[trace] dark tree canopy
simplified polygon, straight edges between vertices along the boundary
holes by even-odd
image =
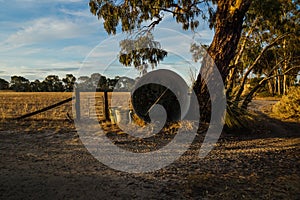
[[[19,92],[23,92],[29,90],[30,84],[29,86],[30,82],[28,79],[27,79],[21,76],[12,76],[11,79],[11,89]]]
[[[121,77],[117,76],[113,78],[110,78],[100,74],[101,73],[94,73],[89,76],[81,76],[77,78],[72,74],[66,74],[64,78],[60,79],[58,75],[49,75],[41,81],[37,79],[33,81],[29,81],[27,78],[20,76],[12,76],[10,82],[4,79],[0,78],[0,90],[13,90],[17,92],[72,92],[75,87],[83,91],[110,91],[114,90],[121,91],[128,91],[128,89],[132,88],[135,82],[135,80],[125,76]]]
[[[66,74],[66,77],[62,79],[63,84],[64,82],[65,91],[66,91],[70,92],[73,91],[74,85],[75,85],[76,77],[72,74]]]
[[[9,87],[9,82],[1,78],[0,79],[0,90],[7,90]]]

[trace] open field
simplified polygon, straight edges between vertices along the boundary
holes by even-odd
[[[62,92],[57,93],[53,92],[54,93],[39,93],[23,92],[25,93],[19,92],[0,92],[0,119],[6,119],[15,118],[20,116],[43,108],[51,105],[58,102],[66,99],[72,97],[72,93],[66,93],[68,92],[60,93]],[[51,110],[32,117],[30,119],[66,119],[66,114],[68,113],[72,114],[72,106],[71,102]]]
[[[130,174],[113,170],[96,160],[86,149],[80,140],[73,123],[65,118],[66,112],[72,112],[64,108],[58,108],[48,111],[46,116],[17,121],[6,119],[0,119],[0,199],[143,199],[294,199],[298,199],[300,195],[299,157],[300,153],[300,139],[299,135],[300,125],[294,122],[285,123],[269,117],[270,105],[274,102],[255,101],[251,108],[256,114],[256,122],[252,129],[223,133],[214,150],[204,159],[198,159],[197,154],[204,134],[197,135],[196,141],[188,151],[178,160],[169,166],[158,171],[144,174]],[[14,110],[18,115],[26,113],[23,107],[15,105],[25,105],[27,101],[32,103],[32,111],[35,105],[47,106],[51,104],[50,98],[60,101],[70,97],[72,93],[35,93],[31,97],[29,93],[7,94],[3,96],[0,92],[1,101],[9,101],[10,109]],[[115,143],[122,146],[126,138],[125,134],[118,134],[118,130],[114,129],[109,135]],[[59,116],[59,111],[65,112]],[[6,110],[1,106],[2,111]],[[39,94],[43,94],[42,98]]]
[[[47,92],[43,93],[21,92],[0,92],[0,119],[10,119],[18,117],[41,109],[64,100],[69,98],[73,96],[73,93],[69,92]],[[84,92],[80,94],[81,104],[81,114],[85,117],[92,117],[90,113],[95,112],[100,116],[103,121],[104,103],[104,96],[102,92],[92,93],[94,92]],[[37,119],[60,120],[67,119],[67,114],[72,117],[72,101],[67,103],[50,110],[31,117],[29,119]],[[129,93],[122,92],[118,93],[114,93],[114,104],[120,106],[128,106]],[[109,103],[109,107],[111,103],[112,93],[108,93]]]

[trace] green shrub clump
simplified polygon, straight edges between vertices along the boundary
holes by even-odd
[[[282,99],[273,106],[273,113],[281,118],[286,119],[300,119],[300,87],[298,86],[299,87],[294,87],[289,90],[288,94],[283,96]]]

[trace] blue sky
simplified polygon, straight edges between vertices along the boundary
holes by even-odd
[[[117,65],[115,60],[110,61],[103,59],[98,63],[91,62],[92,57],[105,58],[117,58],[118,50],[118,40],[125,36],[108,36],[99,20],[89,12],[88,0],[54,0],[50,1],[42,0],[0,0],[1,5],[0,10],[0,77],[9,81],[11,76],[16,75],[21,75],[31,80],[38,79],[42,80],[48,75],[54,74],[63,77],[69,72],[77,76],[98,72],[102,73],[106,71],[108,76],[113,76],[119,73],[123,74],[127,71],[132,72],[133,68],[124,70],[124,67]],[[163,31],[157,33],[157,39],[162,41],[167,49],[172,46],[174,50],[183,44],[174,36],[169,38],[170,30],[185,34],[187,37],[192,38],[193,34],[189,31],[186,32],[181,30],[181,25],[176,24],[171,16],[166,16],[164,20],[157,28],[163,28],[170,29],[165,32]],[[213,31],[209,30],[207,24],[204,23],[199,26],[199,32],[198,36],[201,43],[209,43],[213,35]],[[176,58],[172,60],[171,57],[165,61],[172,65]],[[110,70],[106,70],[108,65],[114,65]],[[87,63],[92,63],[93,67],[86,67]],[[191,58],[184,57],[183,61],[191,60]],[[80,67],[85,69],[77,71]],[[107,46],[111,47],[109,51]]]

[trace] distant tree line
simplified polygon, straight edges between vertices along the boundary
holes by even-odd
[[[0,78],[0,90],[12,90],[18,92],[72,92],[75,86],[76,87],[84,91],[92,91],[99,90],[97,91],[110,90],[127,91],[134,86],[135,80],[127,77],[121,77],[117,76],[111,79],[98,73],[94,73],[90,76],[81,76],[77,78],[72,74],[67,74],[64,78],[60,79],[58,75],[49,75],[42,81],[38,80],[38,79],[34,81],[30,81],[26,78],[21,76],[12,76],[10,82],[4,79]]]

